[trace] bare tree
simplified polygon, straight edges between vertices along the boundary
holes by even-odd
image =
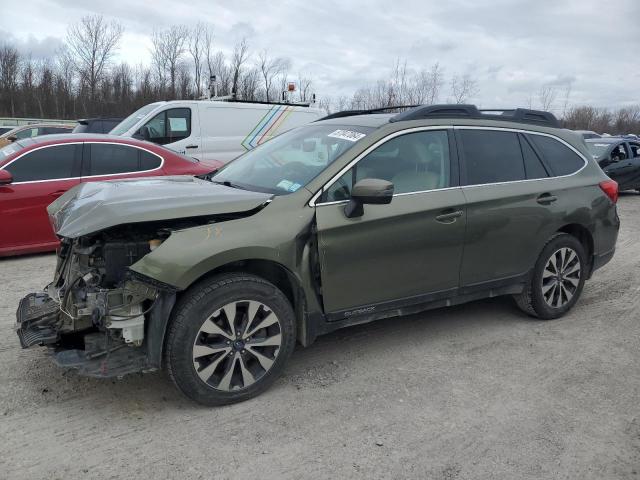
[[[567,111],[570,96],[572,88],[572,82],[568,82],[564,93],[564,98],[562,114],[562,118],[565,118]]]
[[[11,116],[14,117],[16,109],[15,98],[18,87],[19,66],[19,54],[16,48],[5,44],[0,50],[0,99],[4,102],[10,105]]]
[[[266,49],[258,54],[258,60],[257,65],[262,78],[265,95],[265,99],[268,103],[275,93],[273,90],[273,84],[275,79],[284,72],[288,70],[290,63],[288,59],[278,57],[274,58],[270,57]]]
[[[204,68],[204,62],[207,49],[207,28],[205,24],[199,21],[190,32],[189,37],[188,48],[193,60],[193,66],[195,93],[195,98],[200,98],[202,95],[202,75]]]
[[[101,15],[91,15],[83,17],[79,22],[69,26],[66,39],[71,61],[82,82],[89,92],[89,98],[92,103],[96,101],[96,90],[98,85],[103,78],[109,62],[117,48],[123,32],[122,25],[114,21],[107,22]]]
[[[189,36],[189,31],[187,27],[183,25],[173,25],[168,29],[161,31],[154,31],[152,35],[152,60],[157,72],[161,88],[165,87],[168,79],[169,87],[169,94],[170,98],[176,98],[176,87],[180,64],[182,57],[185,52],[185,45]]]
[[[465,103],[470,98],[477,94],[478,87],[477,86],[477,81],[471,78],[470,74],[465,74],[461,76],[453,76],[450,83],[451,93],[454,103],[459,104]]]
[[[543,111],[548,111],[552,110],[553,105],[555,101],[557,94],[556,88],[551,85],[543,85],[540,89],[538,93],[538,100],[540,107]]]
[[[237,94],[238,90],[240,76],[243,66],[247,60],[249,55],[248,52],[248,46],[246,38],[243,38],[235,47],[233,52],[231,65],[232,75],[233,79],[231,89],[231,94]]]
[[[304,74],[298,73],[298,86],[297,84],[299,100],[301,102],[311,101],[311,93],[312,81],[310,77]]]

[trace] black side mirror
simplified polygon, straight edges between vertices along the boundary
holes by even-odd
[[[12,135],[8,137],[7,136],[7,140],[10,142],[14,142],[18,139],[17,136],[13,135]]]
[[[149,141],[151,137],[149,129],[150,128],[146,126],[142,126],[136,133],[132,135],[132,137],[140,140],[144,140]]]
[[[357,182],[354,186],[351,193],[351,199],[344,209],[345,214],[348,218],[352,218],[362,216],[364,212],[363,207],[364,204],[387,204],[391,203],[393,197],[394,187],[393,183],[380,179],[364,179]]]
[[[0,186],[3,185],[7,185],[12,183],[13,181],[12,175],[9,171],[5,170],[0,170]]]

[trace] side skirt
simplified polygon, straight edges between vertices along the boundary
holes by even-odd
[[[315,315],[307,317],[309,327],[306,345],[310,344],[318,336],[346,327],[370,322],[391,317],[409,315],[439,308],[457,305],[492,297],[517,294],[522,292],[529,276],[529,273],[514,277],[423,295],[365,306],[354,309],[332,312],[323,316]]]

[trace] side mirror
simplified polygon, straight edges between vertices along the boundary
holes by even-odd
[[[142,126],[133,136],[133,138],[139,139],[141,140],[145,140],[149,141],[151,137],[149,129],[150,128],[146,126]]]
[[[363,207],[364,204],[387,204],[391,203],[393,197],[394,187],[393,183],[380,179],[364,179],[357,182],[354,186],[351,193],[351,199],[344,209],[345,214],[348,218],[352,218],[362,216],[364,212]]]
[[[12,135],[8,137],[7,136],[7,140],[10,142],[14,142],[18,139],[17,136],[13,135]]]
[[[13,179],[12,175],[9,171],[5,170],[0,170],[0,185],[7,185],[12,183]]]

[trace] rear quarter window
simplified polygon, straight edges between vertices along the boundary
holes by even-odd
[[[585,165],[585,161],[571,149],[559,141],[551,137],[540,135],[528,134],[527,137],[539,152],[548,168],[550,168],[553,175],[558,176],[568,175],[577,172]]]

